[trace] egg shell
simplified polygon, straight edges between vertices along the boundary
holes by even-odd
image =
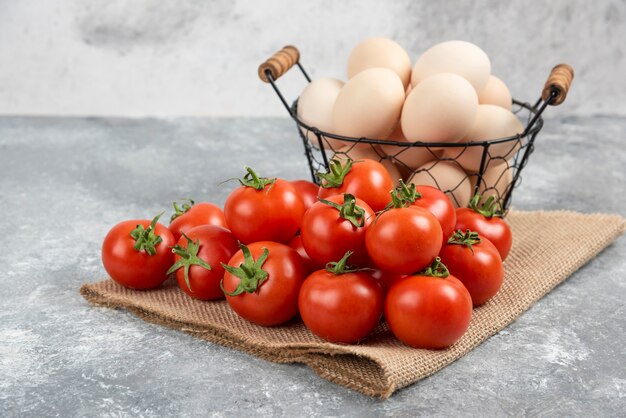
[[[399,169],[390,158],[385,155],[375,144],[355,144],[353,145],[348,145],[341,148],[334,154],[333,159],[351,159],[355,161],[357,160],[368,159],[378,161],[383,165],[390,175],[394,182],[395,187],[398,183],[399,179],[403,178]]]
[[[446,193],[455,207],[463,207],[467,206],[472,194],[471,184],[468,175],[458,165],[453,162],[435,160],[427,163],[417,169],[415,173],[409,180],[409,182],[418,185],[426,185],[438,188]]]
[[[482,104],[491,104],[499,106],[511,111],[512,109],[512,96],[506,84],[499,78],[491,74],[487,83],[483,89],[478,95],[479,103]]]
[[[511,112],[499,106],[487,104],[478,106],[475,120],[471,128],[463,139],[462,143],[500,139],[520,134],[524,131],[524,127],[517,117]],[[470,146],[465,148],[461,147],[452,147],[445,150],[443,156],[447,158],[452,158],[468,172],[479,172],[484,146]],[[488,145],[486,165],[495,160],[508,160],[514,157],[521,146],[520,140]]]
[[[395,72],[402,82],[405,89],[410,83],[412,68],[410,57],[400,45],[391,39],[380,37],[373,37],[365,40],[356,46],[349,55],[347,68],[348,78],[351,78],[362,71],[367,69],[380,67],[387,68]]]
[[[415,146],[409,146],[412,142],[405,138],[399,123],[396,128],[387,139],[390,141],[406,143],[406,146],[392,145],[379,145],[380,150],[386,154],[398,166],[404,167],[401,171],[411,171],[429,161],[438,158],[441,153],[438,149],[429,147]]]
[[[392,71],[386,68],[370,68],[357,74],[348,81],[340,91],[333,108],[332,120],[334,134],[358,138],[364,137],[373,139],[386,138],[394,128],[400,115],[405,96],[405,90],[399,77]]]
[[[486,86],[491,70],[491,64],[488,56],[481,48],[469,42],[456,40],[438,43],[422,54],[416,62],[412,72],[411,83],[414,87],[432,75],[440,73],[454,73],[461,76],[471,83],[477,94]]]
[[[481,195],[480,204],[484,203],[490,196],[494,196],[503,203],[502,200],[509,189],[513,187],[512,183],[513,179],[513,167],[508,163],[494,160],[486,169],[482,177],[478,191]],[[478,179],[478,174],[473,174],[469,176],[472,190],[475,190],[476,183]]]
[[[474,122],[476,112],[478,105],[478,97],[473,87],[461,76],[450,73],[443,73],[431,76],[412,89],[404,104],[400,120],[402,131],[408,140],[412,141],[433,142],[457,142],[465,136]]]
[[[300,120],[309,126],[314,127],[324,132],[332,132],[332,117],[333,107],[337,97],[341,89],[345,83],[340,80],[332,78],[320,78],[310,82],[304,89],[300,95],[298,100],[297,115]],[[319,148],[318,137],[311,131],[301,128],[301,130],[314,147]],[[344,144],[339,142],[335,139],[323,137],[323,140],[331,146],[340,147]]]

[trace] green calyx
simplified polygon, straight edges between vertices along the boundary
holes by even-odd
[[[361,207],[356,204],[356,200],[355,196],[346,193],[344,196],[344,203],[340,205],[334,202],[328,201],[329,200],[320,199],[320,203],[321,202],[338,210],[341,218],[349,221],[353,226],[357,227],[363,227],[365,224],[365,210]]]
[[[270,189],[277,179],[275,178],[269,178],[259,177],[255,171],[250,167],[246,166],[245,168],[247,172],[243,179],[238,179],[238,180],[242,186],[249,187],[253,188],[257,190],[263,190],[266,186],[270,185]]]
[[[336,188],[342,186],[345,176],[348,174],[352,167],[354,162],[350,159],[345,160],[345,164],[342,164],[342,161],[338,159],[334,159],[329,162],[329,173],[323,173],[319,172],[315,174],[321,181],[321,187],[326,188]]]
[[[414,202],[422,197],[422,194],[416,190],[416,184],[411,183],[407,186],[401,178],[400,182],[398,187],[396,187],[395,191],[399,199],[412,205]]]
[[[327,271],[335,275],[341,275],[347,273],[363,270],[356,267],[347,265],[348,258],[354,253],[351,251],[347,251],[341,259],[337,262],[331,262],[327,263],[325,267]]]
[[[156,254],[156,246],[162,242],[162,238],[154,233],[154,231],[159,218],[163,215],[164,211],[154,218],[148,228],[144,228],[144,226],[140,224],[136,226],[136,228],[131,231],[130,235],[135,241],[134,249],[137,251],[145,251],[148,255],[152,256]]]
[[[172,249],[173,253],[181,257],[167,272],[168,275],[182,268],[184,269],[184,279],[188,289],[193,292],[190,284],[189,275],[189,270],[192,265],[197,265],[210,271],[212,268],[208,263],[197,256],[200,247],[199,240],[193,241],[186,235],[182,234],[187,240],[187,248],[177,244]]]
[[[449,276],[449,271],[447,267],[442,263],[440,257],[436,257],[432,264],[426,268],[426,269],[419,273],[419,275],[424,276],[428,276],[440,278],[445,278]]]
[[[239,248],[243,251],[244,261],[239,267],[233,267],[221,262],[225,270],[241,280],[233,292],[226,292],[221,282],[220,286],[223,292],[228,296],[236,296],[245,293],[253,293],[267,280],[269,275],[266,271],[262,269],[262,266],[269,256],[269,250],[265,247],[261,256],[255,261],[252,256],[248,247],[241,243]]]
[[[483,204],[479,206],[481,198],[481,194],[477,193],[472,198],[469,203],[469,207],[476,212],[479,213],[487,218],[498,217],[503,217],[503,211],[500,203],[495,196],[490,196]]]
[[[474,251],[472,245],[478,244],[482,242],[477,232],[473,232],[468,229],[464,232],[459,229],[448,239],[448,244],[452,244],[463,245],[467,247],[471,250],[472,254],[474,254]]]
[[[182,204],[179,206],[178,202],[173,202],[174,211],[176,211],[172,215],[170,219],[170,223],[175,220],[175,219],[188,212],[192,207],[195,204],[194,200],[190,199],[184,199]]]

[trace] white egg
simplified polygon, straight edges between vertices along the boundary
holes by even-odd
[[[427,78],[435,74],[442,73],[454,73],[463,77],[472,84],[477,94],[481,91],[487,83],[491,70],[491,64],[488,56],[481,48],[469,42],[455,40],[440,43],[432,47],[422,54],[415,64],[412,72],[411,83],[414,87]]]
[[[394,128],[400,115],[405,96],[405,92],[402,82],[395,72],[386,68],[371,68],[360,72],[350,79],[341,90],[334,104],[332,117],[334,134],[358,138],[364,137],[374,139],[385,138]]]
[[[389,144],[390,145],[379,145],[380,149],[388,156],[392,159],[397,166],[403,167],[402,171],[411,171],[429,161],[438,158],[441,153],[439,150],[431,147],[417,146],[409,146],[413,143],[407,140],[402,131],[399,123],[396,128],[387,139],[391,141],[404,143],[402,146]]]
[[[404,104],[401,116],[401,128],[407,139],[411,141],[436,142],[456,142],[462,139],[471,127],[474,121],[478,102],[477,94],[471,84],[461,76],[450,73],[440,73],[426,79],[412,89]]]
[[[348,60],[348,64],[347,68],[348,78],[352,78],[353,76],[366,69],[380,67],[387,68],[395,72],[401,80],[405,88],[410,83],[411,73],[411,61],[409,56],[403,48],[393,40],[380,37],[375,37],[367,39],[356,46],[351,52]]]
[[[510,111],[495,105],[485,104],[487,105],[479,105],[475,120],[471,128],[461,142],[466,143],[499,139],[513,136],[524,132],[524,127],[517,117]],[[478,172],[480,169],[482,156],[486,148],[478,144],[473,146],[447,148],[444,152],[444,157],[453,159],[468,172]],[[489,144],[484,164],[488,164],[492,161],[500,161],[509,160],[514,157],[521,145],[520,139],[501,143]]]
[[[427,185],[439,188],[447,194],[455,207],[463,207],[467,206],[472,194],[471,184],[467,174],[456,164],[452,162],[442,161],[431,161],[418,168],[413,176],[409,179],[410,183],[418,185]]]
[[[495,76],[491,75],[490,76],[486,85],[478,95],[479,103],[482,104],[493,104],[504,108],[510,111],[512,108],[512,97],[508,88],[502,80]]]
[[[298,100],[297,115],[302,122],[323,132],[332,132],[332,113],[334,104],[339,93],[345,82],[332,78],[320,78],[310,82],[301,93]],[[300,128],[314,147],[319,147],[317,136],[311,131]],[[343,146],[343,142],[338,145],[333,138],[323,138],[332,146]]]

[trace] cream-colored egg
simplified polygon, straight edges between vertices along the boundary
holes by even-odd
[[[467,206],[472,194],[471,184],[467,174],[456,164],[452,162],[442,161],[431,161],[418,168],[415,173],[409,180],[412,183],[418,185],[427,185],[436,187],[443,191],[448,195],[455,207],[463,207]]]
[[[490,75],[487,83],[483,89],[478,95],[479,103],[482,104],[493,104],[504,108],[510,111],[512,108],[512,97],[508,88],[502,80],[496,76]]]
[[[358,138],[363,137],[374,139],[385,138],[394,128],[400,115],[405,96],[405,92],[402,82],[395,72],[386,68],[371,68],[360,72],[349,80],[340,91],[334,104],[332,117],[334,134]]]
[[[344,85],[343,81],[332,78],[321,78],[311,81],[302,92],[298,100],[297,115],[301,121],[312,128],[316,128],[324,132],[332,132],[332,119],[333,107],[340,91]],[[301,128],[302,132],[306,135],[311,144],[317,148],[319,147],[317,136],[311,131]],[[344,145],[331,138],[323,138],[323,140],[328,142],[332,147],[339,147]]]
[[[411,83],[414,87],[424,80],[433,75],[444,72],[457,74],[463,77],[471,83],[477,93],[481,91],[487,83],[491,70],[491,64],[488,56],[481,48],[469,42],[454,40],[440,43],[432,47],[422,54],[415,64],[412,72]]]
[[[524,127],[517,117],[510,111],[495,105],[479,105],[475,120],[471,128],[462,142],[466,143],[471,142],[493,140],[514,136],[523,132]],[[469,146],[465,147],[454,147],[444,150],[444,157],[453,158],[468,172],[476,172],[480,171],[481,160],[484,150],[484,146]],[[485,163],[509,160],[514,157],[521,145],[519,140],[488,145]]]
[[[501,203],[509,189],[512,188],[513,172],[513,167],[505,162],[500,162],[497,164],[492,163],[488,166],[483,175],[481,181],[478,191],[481,195],[481,204],[491,196],[495,196]],[[472,174],[470,177],[472,191],[475,190],[476,183],[478,178],[477,174]]]
[[[401,117],[401,128],[407,139],[412,141],[435,142],[456,142],[462,139],[471,127],[474,121],[478,102],[477,94],[471,84],[461,76],[450,73],[440,73],[426,79],[412,89],[403,106]]]
[[[348,59],[348,64],[347,68],[348,78],[352,78],[353,76],[366,69],[380,67],[387,68],[395,72],[401,80],[405,88],[410,83],[411,73],[411,61],[409,56],[403,48],[397,43],[390,39],[379,37],[374,37],[367,39],[359,44],[352,50]]]
[[[407,145],[400,146],[391,144],[387,145],[379,145],[380,149],[389,157],[393,160],[396,165],[405,168],[400,171],[411,171],[429,161],[438,158],[441,152],[431,147],[415,146],[409,146],[413,143],[407,140],[402,131],[399,123],[397,127],[387,139],[396,142],[400,142]]]
[[[369,159],[379,161],[387,170],[394,182],[394,184],[397,184],[399,179],[403,178],[399,169],[390,158],[385,155],[379,148],[379,147],[373,144],[352,144],[338,149],[332,158],[339,159],[347,159],[358,160]]]

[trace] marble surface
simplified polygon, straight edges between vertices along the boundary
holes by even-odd
[[[552,66],[565,61],[576,69],[576,79],[566,106],[551,113],[569,112],[584,115],[595,113],[626,115],[626,2],[622,0],[526,0],[522,1],[464,0],[431,1],[319,0],[314,2],[285,0],[132,0],[0,0],[0,93],[0,114],[159,116],[285,116],[279,100],[268,100],[268,88],[256,75],[258,65],[286,44],[294,44],[302,51],[302,62],[313,77],[346,77],[347,59],[352,48],[368,36],[386,36],[399,42],[415,62],[422,53],[436,43],[456,39],[467,40],[480,46],[491,58],[492,72],[506,82],[514,97],[538,96]],[[296,98],[305,86],[302,76],[293,72],[281,79],[281,86],[290,98]]]
[[[240,175],[246,163],[269,177],[306,178],[308,172],[293,123],[286,119],[104,119],[0,117],[0,236],[4,237],[0,259],[0,416],[330,416],[572,416],[619,416],[626,408],[626,281],[626,239],[622,237],[544,298],[519,319],[466,356],[431,377],[396,393],[386,401],[369,398],[321,379],[305,366],[274,364],[143,321],[126,312],[92,307],[78,294],[79,285],[106,277],[99,256],[101,241],[110,227],[122,219],[152,216],[169,207],[171,201],[189,196],[222,204],[232,185],[219,182]],[[614,117],[572,117],[547,120],[512,204],[519,209],[569,209],[584,212],[608,212],[626,215],[626,154],[624,147],[626,119]]]

